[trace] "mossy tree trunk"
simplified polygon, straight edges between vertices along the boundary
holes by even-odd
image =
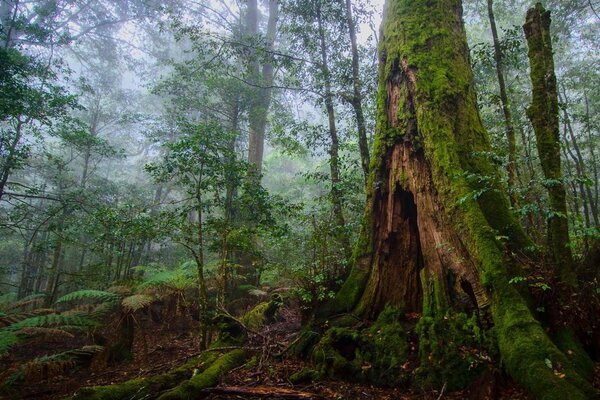
[[[547,239],[549,252],[557,266],[562,279],[575,286],[576,282],[569,237],[566,198],[566,192],[562,182],[559,127],[559,109],[556,76],[555,77],[550,28],[550,13],[544,9],[540,2],[528,11],[526,21],[523,27],[529,48],[530,74],[533,88],[531,105],[527,108],[527,114],[533,126],[536,138],[536,142],[541,165],[546,182],[550,203],[550,212],[547,219],[548,227]]]
[[[509,281],[519,270],[518,262],[509,255],[529,246],[530,242],[511,213],[508,197],[502,187],[497,169],[486,157],[492,150],[478,113],[460,0],[387,0],[381,34],[377,126],[369,176],[367,205],[362,233],[355,249],[353,270],[335,300],[321,311],[330,315],[342,312],[351,312],[373,319],[387,305],[403,307],[406,312],[419,312],[430,321],[461,311],[477,313],[492,323],[503,364],[510,375],[537,397],[545,399],[585,399],[595,394],[590,384],[576,373],[568,356],[558,349],[532,314],[525,299]],[[549,363],[562,366],[565,375],[561,377],[548,367]]]

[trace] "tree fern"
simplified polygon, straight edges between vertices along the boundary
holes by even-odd
[[[116,294],[108,291],[94,290],[87,289],[85,290],[81,290],[69,293],[63,296],[56,301],[57,304],[62,303],[76,301],[88,300],[92,300],[102,302],[112,302],[117,300],[119,296]]]
[[[145,294],[134,294],[136,295],[129,296],[123,299],[121,304],[126,311],[131,312],[135,312],[146,307],[154,302],[155,298],[153,296]]]
[[[196,283],[195,276],[187,271],[180,269],[176,269],[176,270],[160,272],[148,278],[138,286],[139,290],[158,287],[159,288],[164,288],[176,291],[184,291],[195,287]]]

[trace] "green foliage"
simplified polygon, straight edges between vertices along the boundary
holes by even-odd
[[[122,300],[121,304],[126,311],[133,313],[142,309],[152,304],[156,300],[153,296],[145,294],[135,294],[137,295],[128,296]]]
[[[31,383],[45,379],[49,379],[62,374],[71,369],[82,364],[89,363],[92,357],[105,349],[101,346],[91,345],[76,349],[68,350],[63,352],[41,357],[25,363],[21,365],[18,369],[5,380],[4,385],[11,385],[19,381],[23,381]]]
[[[63,296],[56,301],[57,304],[77,301],[79,302],[87,300],[105,302],[113,302],[117,300],[118,296],[114,293],[106,291],[92,290],[87,289],[85,290],[81,290],[69,293]]]
[[[8,326],[3,329],[13,332],[19,331],[24,328],[41,327],[59,327],[67,329],[88,329],[96,326],[97,322],[83,315],[46,314],[48,315],[44,315],[27,318]]]
[[[20,339],[18,335],[13,332],[9,330],[2,329],[0,332],[0,355],[2,355],[8,351],[11,347],[18,343],[19,343]]]

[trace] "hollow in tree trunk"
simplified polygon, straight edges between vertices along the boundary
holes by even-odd
[[[334,301],[321,311],[330,315],[351,312],[363,317],[374,318],[388,305],[402,307],[405,311],[421,314],[420,346],[437,341],[427,325],[460,311],[475,314],[491,325],[504,367],[513,378],[536,397],[546,399],[585,399],[596,395],[592,386],[576,372],[570,355],[561,352],[532,314],[524,297],[510,281],[520,270],[518,261],[512,255],[529,246],[530,242],[511,213],[508,197],[502,187],[498,170],[487,157],[492,149],[479,115],[462,16],[461,0],[387,0],[381,32],[377,124],[368,189],[367,205],[362,232],[355,249],[353,270]],[[561,365],[561,375],[557,374],[549,365]]]

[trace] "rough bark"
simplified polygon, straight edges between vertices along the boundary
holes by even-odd
[[[495,66],[498,80],[501,104],[504,120],[508,146],[508,162],[507,167],[509,195],[512,207],[517,207],[516,197],[513,191],[517,181],[516,156],[516,137],[506,87],[504,72],[503,58],[497,30],[493,8],[493,0],[487,0],[488,12],[493,41]]]
[[[381,34],[377,126],[368,190],[368,200],[362,233],[355,250],[355,266],[336,299],[323,311],[332,314],[348,311],[372,318],[387,304],[422,313],[426,317],[425,324],[458,311],[476,312],[490,317],[503,364],[510,375],[538,399],[585,399],[595,395],[593,388],[574,370],[572,356],[561,352],[529,310],[527,301],[509,281],[519,264],[508,255],[531,245],[511,212],[508,199],[502,187],[497,169],[485,156],[492,149],[478,113],[460,0],[417,1],[413,0],[387,0]],[[547,367],[547,360],[563,367],[564,377],[560,377]],[[435,340],[421,337],[420,343]],[[432,332],[425,327],[422,332]]]
[[[566,194],[562,180],[559,131],[559,111],[557,87],[552,49],[550,29],[550,13],[539,3],[528,11],[526,21],[523,27],[529,48],[530,72],[532,84],[532,101],[527,110],[527,114],[533,126],[536,137],[536,142],[541,165],[546,182],[550,205],[550,214],[547,220],[548,224],[548,249],[559,271],[561,278],[572,285],[576,283],[569,237],[566,198]]]

